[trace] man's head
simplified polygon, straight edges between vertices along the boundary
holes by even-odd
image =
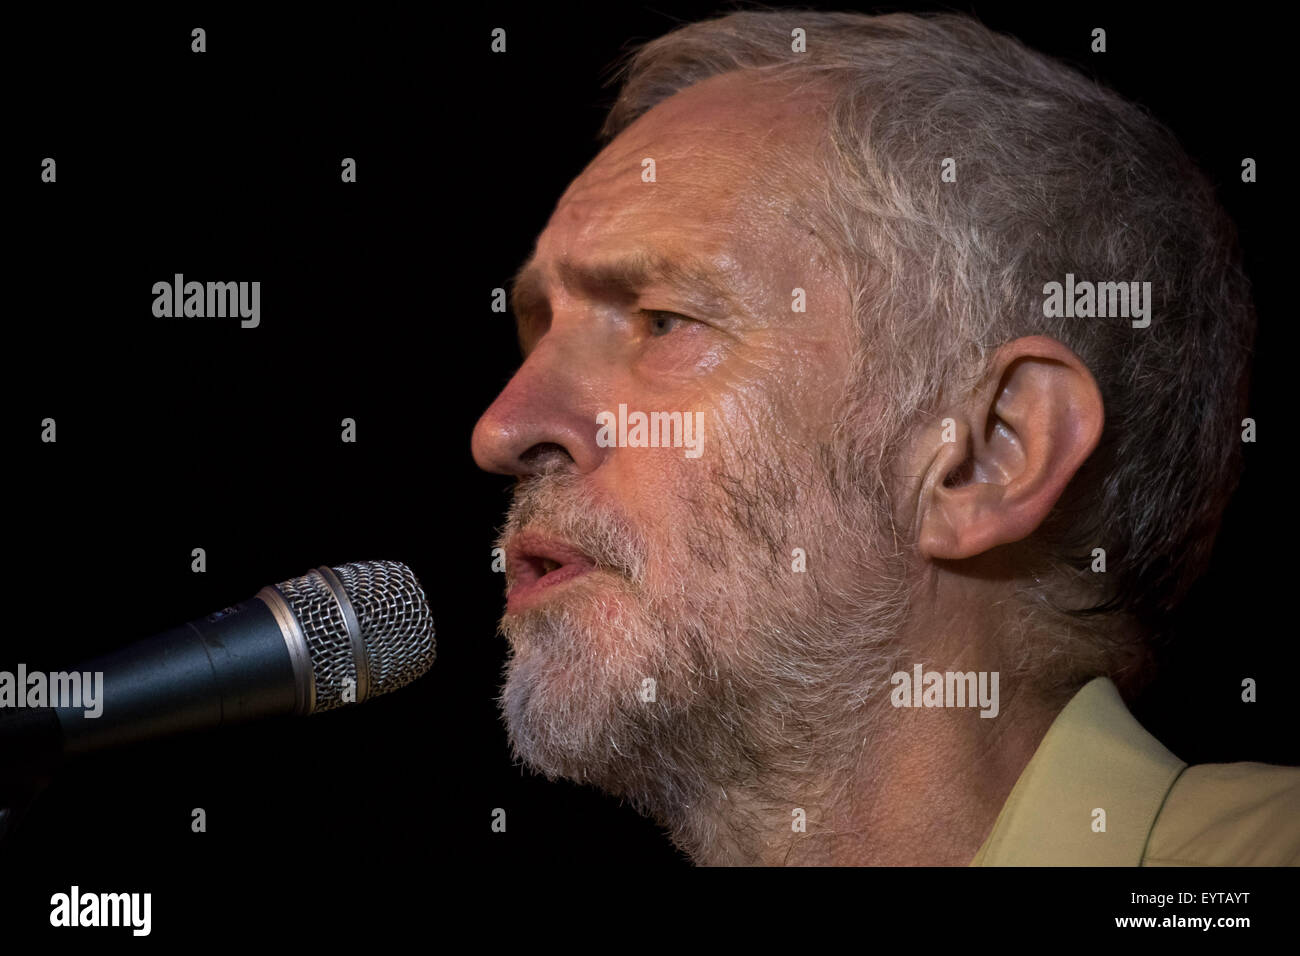
[[[1253,317],[1227,225],[1206,186],[1165,130],[1108,92],[965,19],[801,13],[745,13],[686,27],[648,45],[633,58],[605,131],[612,140],[562,196],[511,296],[526,360],[475,429],[474,452],[481,466],[521,478],[505,531],[510,599],[502,627],[513,648],[503,700],[516,753],[543,772],[591,782],[624,796],[671,827],[680,843],[701,858],[736,858],[797,800],[829,820],[886,749],[889,675],[912,662],[956,662],[1007,673],[1043,697],[1101,672],[1120,677],[1141,659],[1140,641],[1201,571],[1235,474],[1234,443]],[[1069,275],[1088,282],[1151,282],[1152,319],[1045,316],[1044,287]],[[1090,571],[1093,548],[1107,550],[1107,574]],[[793,29],[806,30],[808,53],[792,50]]]

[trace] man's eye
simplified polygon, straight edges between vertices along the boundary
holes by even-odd
[[[646,313],[649,331],[652,336],[659,337],[666,335],[675,329],[681,324],[689,320],[682,316],[672,312],[657,310],[647,310]]]

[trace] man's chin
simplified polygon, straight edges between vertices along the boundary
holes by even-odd
[[[545,649],[516,653],[509,663],[501,700],[513,755],[532,769],[552,779],[562,777],[605,785],[620,757],[610,741],[624,735],[627,716],[621,713],[611,693],[587,689],[591,678],[576,672],[574,667],[556,663]]]
[[[633,769],[627,765],[644,756],[633,752],[644,748],[658,721],[650,712],[661,707],[655,700],[655,682],[663,679],[663,667],[654,663],[664,636],[655,629],[632,625],[639,618],[634,609],[618,600],[580,600],[576,594],[570,600],[549,601],[545,607],[503,617],[502,629],[512,646],[501,703],[515,757],[549,778],[565,777],[614,789]]]

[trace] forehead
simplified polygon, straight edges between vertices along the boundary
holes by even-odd
[[[734,73],[710,78],[666,99],[639,118],[606,147],[566,190],[538,241],[532,268],[555,281],[560,263],[581,264],[620,255],[638,256],[647,252],[714,264],[720,272],[730,272],[796,244],[808,233],[809,163],[825,124],[824,90]],[[654,182],[645,182],[646,160],[653,160]]]

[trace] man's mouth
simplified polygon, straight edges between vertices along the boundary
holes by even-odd
[[[525,531],[514,536],[507,545],[506,556],[510,584],[507,597],[507,613],[516,613],[540,602],[557,586],[581,576],[597,567],[589,556],[570,545],[537,532]]]

